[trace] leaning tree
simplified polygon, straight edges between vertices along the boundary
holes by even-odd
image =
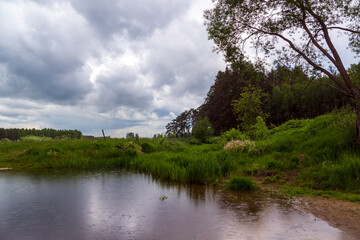
[[[215,42],[217,50],[223,52],[226,61],[230,63],[241,56],[245,56],[249,46],[255,48],[257,53],[262,51],[264,57],[271,56],[281,63],[308,66],[309,75],[324,74],[330,78],[332,84],[325,83],[326,85],[343,93],[353,99],[356,112],[356,146],[360,146],[360,90],[359,85],[360,79],[351,79],[343,61],[344,56],[340,55],[339,45],[345,45],[353,52],[355,56],[360,54],[360,0],[214,0],[214,8],[205,11],[204,16],[209,38]]]

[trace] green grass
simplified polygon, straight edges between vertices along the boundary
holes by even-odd
[[[358,202],[360,202],[360,196],[359,194],[351,193],[346,193],[337,191],[325,190],[316,190],[309,188],[299,187],[283,186],[281,192],[288,195],[293,196],[316,196],[329,197],[347,201]]]
[[[50,169],[105,169],[124,168],[149,173],[159,178],[182,182],[205,184],[215,184],[223,182],[231,176],[255,177],[261,180],[265,184],[271,183],[281,185],[285,184],[311,190],[301,191],[305,194],[319,194],[356,200],[360,195],[360,151],[353,147],[355,115],[348,111],[341,111],[325,115],[309,120],[292,120],[271,130],[269,136],[265,139],[256,141],[254,146],[245,151],[223,150],[226,143],[223,137],[213,138],[210,144],[200,144],[192,138],[182,139],[172,139],[168,138],[131,140],[127,139],[62,140],[36,139],[12,142],[6,141],[0,141],[0,167],[12,167],[19,169],[41,168]],[[245,137],[235,130],[231,131],[242,137],[241,141],[246,141]],[[350,194],[345,197],[344,192]]]
[[[245,177],[234,176],[230,178],[229,182],[226,183],[226,187],[233,190],[242,190],[246,191],[253,190],[257,188],[255,184],[253,183],[252,179]]]
[[[203,184],[210,184],[218,181],[229,174],[232,169],[236,169],[236,164],[232,158],[228,158],[227,153],[223,151],[221,146],[215,144],[199,145],[188,145],[180,141],[161,141],[154,139],[142,139],[136,143],[126,139],[97,139],[95,140],[66,140],[34,141],[0,142],[0,149],[1,153],[0,160],[0,167],[13,167],[19,169],[37,168],[56,169],[102,169],[125,168],[150,173],[162,179]]]

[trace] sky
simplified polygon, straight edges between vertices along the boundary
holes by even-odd
[[[213,43],[208,40],[202,12],[212,7],[212,0],[105,0],[99,1],[77,0],[0,0],[0,128],[33,128],[76,129],[87,135],[101,136],[101,128],[112,137],[123,137],[129,132],[136,132],[142,137],[151,137],[154,133],[164,133],[166,124],[184,110],[197,107],[202,104],[207,93],[215,78],[217,72],[226,68],[221,55],[213,52]]]
[[[150,137],[158,133],[165,133],[165,125],[186,109],[196,108],[202,104],[210,87],[214,82],[217,72],[226,68],[222,55],[213,51],[214,44],[208,38],[202,12],[213,7],[211,0],[61,0],[0,0],[0,128],[33,128],[76,129],[87,135],[101,136],[103,128],[106,135],[113,137],[123,137],[129,132],[137,133],[142,137]],[[348,53],[347,46],[341,38],[337,37],[334,42],[344,57],[346,68],[354,61],[353,55]],[[255,55],[254,49],[248,49],[248,55]]]

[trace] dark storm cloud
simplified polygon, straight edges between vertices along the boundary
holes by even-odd
[[[142,38],[151,34],[155,29],[164,27],[188,8],[191,1],[189,0],[154,0],[150,1],[146,0],[105,0],[99,1],[77,0],[70,0],[75,9],[81,13],[90,23],[91,25],[95,27],[102,37],[107,37],[114,34],[126,35],[132,39]]]
[[[74,128],[88,132],[97,132],[102,128],[137,132],[136,127],[152,136],[151,131],[159,132],[173,116],[173,112],[178,113],[185,108],[196,107],[202,103],[201,95],[205,96],[208,89],[222,64],[217,56],[211,52],[212,47],[207,38],[201,17],[203,7],[207,0],[131,0],[105,0],[101,1],[75,0],[0,0],[0,29],[2,36],[0,40],[0,119],[6,126],[31,127]]]
[[[92,90],[92,86],[89,80],[89,73],[85,68],[85,60],[89,56],[88,51],[92,49],[91,43],[88,39],[90,32],[87,28],[84,21],[72,11],[68,6],[64,6],[60,9],[48,9],[28,1],[26,7],[28,9],[20,14],[17,11],[15,3],[2,3],[0,13],[4,18],[9,17],[9,21],[13,23],[14,27],[9,27],[7,22],[0,23],[0,27],[4,36],[0,41],[0,71],[4,76],[0,81],[3,87],[0,90],[2,98],[8,96],[35,99],[41,99],[61,103],[70,103],[81,99]]]

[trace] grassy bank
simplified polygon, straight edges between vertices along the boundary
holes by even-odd
[[[196,145],[197,141],[190,139],[142,139],[138,140],[120,139],[66,140],[34,139],[34,140],[10,142],[6,141],[0,142],[0,167],[13,167],[17,169],[45,168],[54,169],[104,169],[125,168],[150,173],[160,178],[178,181],[205,184],[218,184],[231,177],[240,176],[252,177],[266,186],[276,185],[285,186],[283,191],[292,194],[335,195],[340,196],[341,192],[348,192],[348,200],[359,201],[360,187],[360,152],[353,148],[354,130],[354,115],[349,111],[341,111],[326,115],[310,120],[292,120],[278,127],[260,134],[261,138],[250,138],[235,131],[231,133],[224,133],[222,137],[211,139],[212,144]]]

